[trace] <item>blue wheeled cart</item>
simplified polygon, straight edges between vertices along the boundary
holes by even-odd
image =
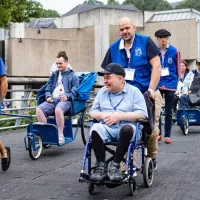
[[[27,135],[24,139],[25,147],[29,152],[30,157],[34,160],[38,159],[40,157],[43,147],[48,147],[51,145],[55,145],[62,146],[73,141],[76,137],[79,130],[81,131],[81,135],[83,140],[84,145],[86,142],[87,136],[85,135],[89,132],[85,129],[88,129],[89,127],[87,120],[88,111],[86,101],[72,101],[73,112],[72,113],[65,116],[65,120],[64,131],[65,142],[61,145],[59,144],[58,139],[59,139],[58,134],[58,129],[56,125],[56,122],[54,117],[49,117],[47,121],[47,123],[37,123],[39,122],[33,123],[31,122],[27,128]]]
[[[27,135],[24,139],[25,147],[29,152],[30,157],[34,160],[38,159],[41,154],[43,146],[45,148],[54,145],[62,146],[73,141],[76,137],[80,129],[82,139],[84,144],[86,144],[87,137],[89,125],[89,121],[87,120],[88,116],[88,110],[91,104],[88,104],[89,94],[96,80],[97,74],[93,72],[84,74],[82,73],[79,77],[80,81],[80,85],[77,92],[78,94],[75,100],[72,100],[72,110],[68,113],[66,113],[64,124],[64,130],[63,135],[64,133],[65,142],[61,145],[59,144],[59,140],[58,129],[56,123],[55,117],[53,116],[48,118],[46,123],[37,123],[39,122],[33,123],[31,122],[27,128]],[[39,93],[41,95],[37,98],[40,103],[42,98],[44,100],[45,87],[48,83],[48,81],[41,89]]]
[[[187,135],[189,131],[189,127],[192,126],[200,126],[200,107],[188,107],[190,108],[183,107],[183,109],[178,109],[176,116],[177,120],[177,124],[181,129],[182,130],[184,135]]]

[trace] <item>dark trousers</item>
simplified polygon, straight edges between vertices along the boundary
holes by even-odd
[[[183,94],[180,98],[179,109],[183,109],[184,105],[186,108],[190,107],[190,103],[189,96],[184,94],[184,96]]]
[[[165,123],[164,127],[165,133],[164,137],[169,137],[169,138],[171,137],[172,123],[172,117],[174,102],[175,95],[175,91],[161,90],[160,90],[162,97],[165,96]]]

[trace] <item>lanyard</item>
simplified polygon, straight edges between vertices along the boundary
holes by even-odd
[[[125,93],[123,93],[123,96],[119,102],[114,106],[112,100],[111,102],[110,94],[109,92],[109,97],[110,103],[114,110],[116,111],[117,107],[120,105],[123,100],[125,96]]]

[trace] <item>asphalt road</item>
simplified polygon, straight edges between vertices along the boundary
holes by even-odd
[[[200,127],[190,127],[188,136],[184,136],[178,126],[174,124],[173,129],[172,144],[165,144],[163,140],[159,144],[159,153],[157,158],[158,168],[155,172],[153,184],[151,188],[145,188],[143,182],[142,176],[139,172],[137,178],[138,188],[135,192],[133,197],[129,197],[129,190],[128,185],[123,185],[116,188],[110,189],[106,187],[97,187],[95,195],[91,196],[88,192],[88,185],[85,183],[79,183],[78,180],[80,172],[84,146],[79,135],[75,141],[62,147],[54,146],[48,149],[43,150],[41,156],[38,160],[34,161],[29,157],[28,151],[25,150],[23,139],[26,134],[26,129],[9,132],[0,133],[0,139],[7,145],[11,147],[12,159],[11,166],[7,172],[0,172],[0,199],[5,200],[10,200],[15,199],[19,200],[30,199],[34,200],[39,199],[70,199],[95,200],[99,199],[106,200],[116,199],[153,200],[200,200]],[[139,152],[137,152],[138,162],[140,161]]]

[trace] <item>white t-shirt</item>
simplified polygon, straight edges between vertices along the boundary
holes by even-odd
[[[57,84],[57,86],[54,90],[53,93],[53,98],[55,98],[60,97],[60,96],[65,94],[64,87],[63,85],[61,72],[59,72]]]

